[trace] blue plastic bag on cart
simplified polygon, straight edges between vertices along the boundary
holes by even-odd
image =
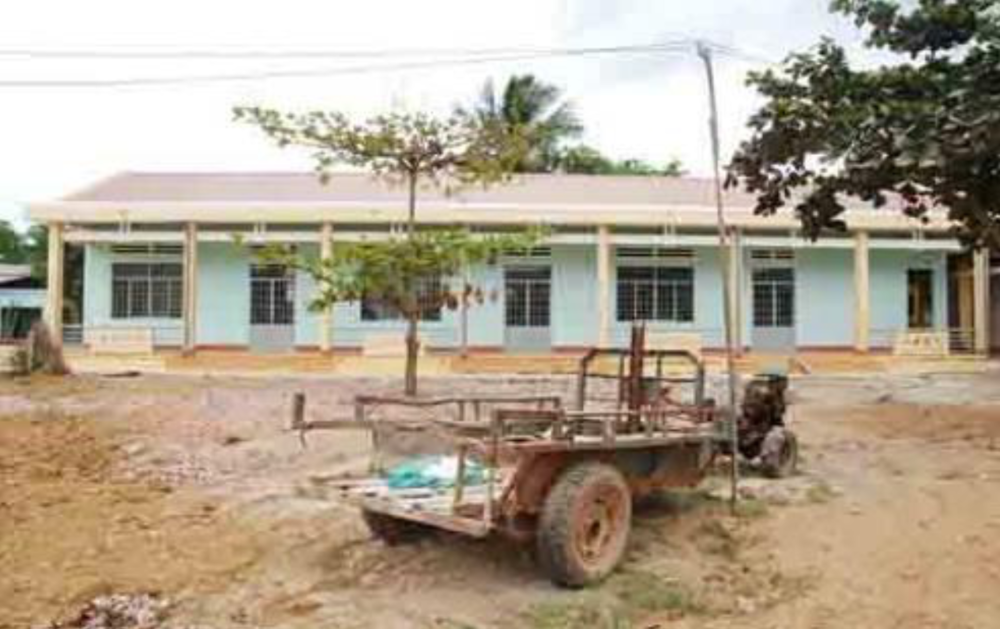
[[[407,460],[395,466],[388,471],[386,481],[390,489],[445,488],[453,487],[456,483],[458,468],[458,456],[425,456]],[[483,484],[485,475],[482,466],[477,462],[466,459],[464,474],[464,484],[469,485]]]

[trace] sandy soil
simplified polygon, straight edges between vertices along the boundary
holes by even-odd
[[[665,495],[640,509],[629,557],[622,571],[600,587],[578,592],[559,591],[537,574],[528,552],[509,544],[440,537],[414,546],[389,548],[371,540],[356,514],[328,499],[316,478],[363,465],[366,437],[354,430],[312,435],[305,450],[285,428],[292,391],[307,391],[310,418],[348,418],[353,394],[394,390],[390,380],[152,378],[0,382],[0,629],[22,629],[65,617],[99,593],[158,592],[171,600],[169,627],[229,628],[482,627],[832,627],[1000,627],[1000,377],[989,375],[800,380],[795,384],[793,420],[803,445],[802,474],[779,483],[750,477],[739,516],[729,516],[713,480],[703,490]],[[426,380],[428,391],[571,392],[569,379],[455,378]]]

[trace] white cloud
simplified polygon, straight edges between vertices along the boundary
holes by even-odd
[[[97,90],[0,88],[0,217],[17,217],[23,202],[59,196],[117,170],[172,170],[307,169],[311,165],[305,155],[275,149],[254,131],[231,122],[230,109],[235,104],[260,102],[283,107],[331,107],[363,114],[398,106],[443,110],[474,97],[485,78],[529,71],[560,85],[577,104],[587,126],[587,141],[616,156],[637,156],[660,162],[676,155],[694,172],[707,172],[708,159],[704,86],[700,68],[693,58],[646,56],[606,59],[584,58],[446,68],[429,71],[191,86],[174,86]],[[369,49],[468,48],[644,43],[685,36],[703,36],[775,57],[812,42],[822,33],[850,36],[850,28],[825,13],[826,0],[732,0],[696,3],[655,0],[381,0],[353,1],[175,0],[171,2],[39,0],[21,4],[0,25],[0,48],[186,47],[191,48]],[[0,79],[101,78],[121,76],[180,75],[294,67],[323,68],[342,63],[318,60],[306,62],[74,61],[33,61],[0,58]],[[725,148],[734,147],[754,98],[741,84],[745,63],[720,60],[719,82]]]

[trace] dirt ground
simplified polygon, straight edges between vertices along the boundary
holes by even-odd
[[[639,508],[630,553],[623,569],[602,586],[572,593],[555,588],[536,572],[529,552],[510,544],[443,537],[405,547],[387,547],[371,539],[356,513],[329,499],[318,479],[364,465],[366,435],[348,430],[312,435],[305,450],[286,428],[292,392],[306,391],[310,419],[349,418],[355,393],[393,391],[399,384],[384,379],[74,378],[62,380],[0,381],[0,629],[25,629],[68,617],[99,594],[153,592],[170,600],[168,629],[327,628],[469,628],[778,627],[979,628],[1000,626],[1000,374],[911,376],[796,380],[791,418],[803,444],[801,474],[780,482],[748,476],[739,515],[728,515],[719,478],[699,490],[665,494]],[[427,392],[571,392],[569,378],[427,378]]]

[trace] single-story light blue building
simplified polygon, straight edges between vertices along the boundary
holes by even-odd
[[[0,264],[0,344],[15,342],[26,337],[34,322],[41,319],[46,300],[46,293],[40,282],[33,278],[29,265]]]
[[[393,312],[377,303],[343,303],[324,313],[307,309],[315,288],[308,276],[258,262],[253,247],[274,242],[293,244],[305,255],[326,256],[341,242],[385,237],[400,230],[406,215],[406,192],[362,174],[336,174],[325,187],[310,173],[177,174],[123,173],[57,201],[33,204],[30,217],[51,227],[48,322],[62,329],[63,243],[85,247],[82,318],[66,325],[67,342],[118,330],[144,333],[159,347],[229,349],[256,352],[355,351],[404,327]],[[509,254],[495,265],[468,268],[468,277],[492,298],[460,311],[428,311],[420,327],[424,344],[432,351],[504,352],[562,352],[594,345],[624,344],[632,322],[645,321],[654,333],[685,335],[709,350],[723,345],[723,259],[717,247],[712,182],[687,178],[524,175],[503,186],[445,194],[433,189],[420,190],[417,218],[422,225],[461,225],[488,232],[542,223],[552,229],[548,241],[533,251]],[[732,279],[734,339],[746,351],[846,350],[863,352],[887,349],[914,335],[936,338],[949,349],[985,353],[998,346],[1000,288],[986,252],[965,253],[950,234],[943,214],[923,224],[890,209],[875,210],[855,202],[847,214],[848,232],[813,242],[803,239],[793,216],[760,217],[753,214],[754,198],[737,191],[726,192],[726,219],[734,234],[726,271]]]

